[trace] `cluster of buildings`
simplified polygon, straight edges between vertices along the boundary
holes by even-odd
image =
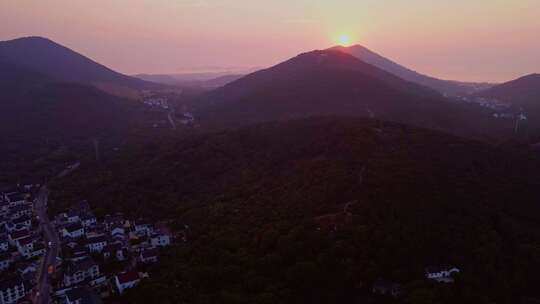
[[[94,215],[85,201],[76,204],[68,210],[57,215],[51,222],[59,237],[59,244],[44,241],[42,227],[34,200],[39,190],[40,185],[27,185],[0,190],[0,304],[30,303],[35,299],[41,284],[40,274],[46,273],[50,276],[53,300],[57,303],[102,303],[102,298],[121,293],[135,286],[143,279],[148,277],[148,266],[158,261],[162,248],[171,245],[173,237],[165,224],[153,223],[141,219],[135,220],[125,218],[122,214],[108,215],[99,219]],[[49,248],[59,248],[59,253],[53,265],[46,265],[44,259]],[[180,234],[181,240],[186,241],[185,234]]]
[[[81,298],[100,299],[116,294],[121,294],[127,289],[134,287],[144,278],[149,277],[145,271],[147,265],[158,261],[161,249],[171,244],[173,237],[165,225],[155,224],[142,220],[133,220],[127,219],[121,214],[108,215],[101,219],[97,218],[90,209],[87,202],[83,201],[73,206],[68,210],[55,216],[54,223],[61,242],[60,258],[54,275],[55,279],[54,294],[59,303],[77,303],[76,300]]]
[[[165,97],[160,97],[152,96],[150,97],[146,97],[143,99],[143,103],[151,107],[155,107],[167,110],[169,109],[168,99]]]
[[[18,303],[30,299],[32,289],[34,288],[39,267],[39,258],[45,254],[46,250],[32,201],[35,191],[40,185],[18,185],[0,190],[0,304]]]
[[[424,273],[427,280],[433,281],[439,283],[454,283],[455,279],[455,275],[460,274],[460,269],[454,266],[448,266],[427,267]],[[382,279],[378,279],[373,285],[372,289],[372,293],[377,295],[386,296],[397,298],[402,295],[402,288],[401,284],[395,282]]]

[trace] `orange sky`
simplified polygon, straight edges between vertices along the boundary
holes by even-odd
[[[482,81],[504,81],[526,74],[540,71],[540,3],[536,0],[331,0],[91,0],[0,0],[0,39],[5,40],[23,36],[45,36],[80,52],[108,66],[125,73],[166,73],[205,69],[269,66],[302,52],[331,46],[344,36],[412,69],[441,78]]]

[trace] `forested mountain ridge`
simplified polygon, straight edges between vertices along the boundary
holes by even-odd
[[[150,143],[128,150],[104,171],[98,168],[76,172],[72,179],[54,187],[54,202],[70,202],[83,197],[101,212],[124,211],[136,216],[148,216],[173,220],[177,229],[189,225],[191,232],[189,245],[176,247],[166,258],[155,276],[125,298],[129,303],[143,303],[150,300],[168,303],[183,301],[194,303],[328,303],[371,300],[381,304],[385,300],[372,297],[370,291],[373,282],[380,278],[400,283],[405,291],[400,301],[410,303],[500,302],[511,303],[535,293],[534,278],[539,266],[538,256],[529,250],[540,244],[537,158],[505,152],[482,143],[461,139],[441,133],[397,124],[372,120],[337,118],[312,118],[296,121],[267,123],[235,130],[199,135],[161,145]],[[444,264],[458,265],[462,272],[456,284],[440,285],[424,280],[424,267]],[[148,291],[160,289],[159,296]],[[79,186],[84,179],[85,189]]]

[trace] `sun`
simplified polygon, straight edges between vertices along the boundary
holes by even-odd
[[[340,45],[345,46],[350,45],[352,40],[351,39],[349,35],[343,34],[338,37],[337,41]]]

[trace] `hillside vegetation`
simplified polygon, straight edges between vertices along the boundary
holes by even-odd
[[[297,121],[267,123],[235,130],[194,136],[180,140],[162,141],[134,146],[109,164],[106,170],[86,168],[53,189],[53,205],[59,206],[85,197],[99,212],[124,211],[136,216],[149,216],[172,220],[177,230],[190,226],[190,241],[169,251],[153,277],[123,299],[129,303],[328,303],[373,301],[380,304],[389,300],[372,296],[370,290],[373,282],[380,278],[400,283],[405,293],[396,301],[410,303],[514,303],[536,292],[535,276],[540,268],[540,230],[538,214],[538,161],[525,155],[510,154],[480,143],[461,139],[441,133],[381,121],[337,118],[313,118]],[[435,284],[426,280],[423,273],[426,266],[446,264],[457,265],[462,271],[455,284]]]

